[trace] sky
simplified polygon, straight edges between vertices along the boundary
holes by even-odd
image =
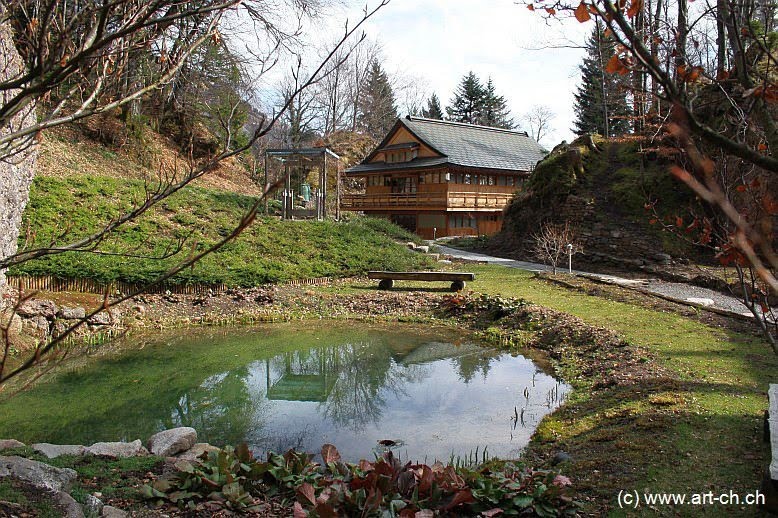
[[[573,96],[580,77],[578,67],[584,55],[582,46],[591,29],[589,24],[580,24],[573,19],[545,21],[537,12],[531,12],[523,5],[518,5],[512,0],[392,0],[365,25],[365,32],[382,45],[387,71],[404,73],[421,80],[429,93],[435,92],[445,107],[462,77],[471,70],[485,82],[491,76],[499,94],[506,98],[515,121],[521,122],[521,115],[537,104],[549,106],[556,115],[552,124],[555,131],[541,143],[550,148],[563,140],[572,141]],[[334,30],[342,26],[344,14],[351,20],[358,19],[366,1],[348,1],[341,12],[329,16]]]

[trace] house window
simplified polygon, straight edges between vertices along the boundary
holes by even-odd
[[[409,151],[396,151],[384,152],[385,160],[386,163],[396,163],[407,162],[412,160],[417,157],[418,151],[416,150],[411,150]]]
[[[476,222],[475,218],[460,214],[449,215],[449,228],[476,228]]]

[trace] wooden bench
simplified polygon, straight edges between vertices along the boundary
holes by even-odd
[[[464,289],[466,285],[466,281],[473,281],[475,277],[474,273],[456,272],[433,272],[429,271],[421,272],[401,272],[379,271],[372,271],[368,272],[368,279],[379,279],[379,289],[387,290],[392,288],[395,280],[405,280],[431,282],[440,281],[451,281],[451,291],[460,291]]]
[[[770,443],[771,451],[771,461],[766,474],[763,480],[762,489],[765,499],[765,503],[764,507],[770,512],[778,514],[778,384],[770,384],[768,392],[768,410],[765,415],[765,439]]]

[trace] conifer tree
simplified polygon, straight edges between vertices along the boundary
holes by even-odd
[[[484,105],[482,114],[480,118],[479,124],[496,128],[513,129],[514,125],[513,120],[510,115],[506,100],[502,95],[497,95],[492,79],[489,77],[484,93]]]
[[[462,80],[459,85],[451,102],[451,106],[446,108],[450,121],[472,124],[480,124],[483,111],[486,91],[484,87],[476,75],[471,70]]]
[[[440,103],[439,99],[434,92],[431,97],[428,99],[426,107],[422,109],[422,117],[430,119],[443,120],[444,118],[443,112]]]
[[[620,85],[619,76],[605,72],[606,65],[615,52],[615,42],[606,36],[599,21],[587,43],[587,53],[580,67],[582,78],[577,93],[574,94],[576,119],[573,130],[576,134],[595,133],[607,136],[621,135],[630,131],[630,110],[624,90]]]
[[[380,65],[377,60],[373,60],[363,86],[363,94],[359,102],[360,106],[359,122],[363,132],[378,140],[382,138],[391,128],[398,117],[398,113],[392,88],[387,75]]]

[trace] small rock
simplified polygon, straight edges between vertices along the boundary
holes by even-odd
[[[672,260],[672,258],[669,254],[661,253],[656,253],[655,255],[654,253],[654,258],[658,263],[663,264],[670,264]]]
[[[84,518],[84,514],[83,509],[79,503],[70,495],[68,493],[59,491],[53,494],[53,499],[56,503],[64,512],[63,516],[66,518]]]
[[[56,458],[62,455],[84,455],[87,449],[82,445],[58,445],[46,443],[37,443],[30,445],[34,450],[44,455],[48,458]]]
[[[58,313],[58,317],[68,320],[74,320],[83,319],[86,315],[86,310],[82,307],[61,307]]]
[[[423,253],[425,253],[423,254],[429,253],[429,246],[419,246],[414,249],[418,252]]]
[[[702,305],[708,307],[716,305],[714,300],[709,298],[688,297],[685,299],[688,303],[689,302]]]
[[[416,245],[417,246],[414,242],[407,242],[406,244],[407,248],[411,249],[412,250],[416,249]]]
[[[438,263],[443,264],[452,264],[452,260],[442,259],[438,261]]]
[[[71,324],[66,322],[62,320],[58,320],[54,322],[52,333],[54,337],[58,337],[65,333],[71,326]]]
[[[171,456],[190,449],[197,441],[197,433],[195,429],[190,427],[181,427],[162,431],[150,437],[147,443],[148,450],[155,455],[164,456]]]
[[[11,476],[41,488],[56,491],[70,492],[77,477],[76,471],[68,468],[57,468],[44,463],[16,456],[0,456],[0,477],[4,477]]]
[[[125,457],[144,456],[149,454],[148,450],[144,447],[139,439],[129,443],[125,442],[98,442],[86,448],[86,453],[114,458]]]
[[[124,511],[115,507],[107,505],[103,507],[101,516],[109,518],[123,518],[129,515]]]
[[[552,465],[557,465],[566,462],[572,462],[572,458],[567,452],[561,451],[557,453],[556,453],[552,460]]]
[[[86,495],[84,506],[85,511],[92,515],[100,515],[102,510],[104,506],[103,502],[97,497],[92,494]]]
[[[53,301],[45,299],[32,299],[26,301],[19,306],[16,312],[23,317],[31,318],[32,317],[41,316],[52,321],[54,319],[57,313],[57,306]]]
[[[208,452],[215,451],[219,451],[220,448],[211,445],[207,443],[198,443],[193,445],[190,449],[182,453],[177,456],[177,460],[185,460],[191,462],[199,462],[199,458],[203,453]]]
[[[4,439],[0,441],[0,450],[16,448],[20,448],[25,446],[25,444],[17,440],[13,439]]]
[[[146,312],[146,308],[144,305],[138,304],[132,307],[133,313],[134,311],[137,315],[137,316],[141,317],[145,316]]]

